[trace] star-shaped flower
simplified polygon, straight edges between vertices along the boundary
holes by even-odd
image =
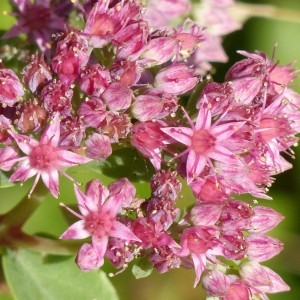
[[[235,157],[234,153],[230,150],[230,138],[241,126],[244,122],[231,122],[220,124],[220,119],[213,123],[210,109],[209,109],[206,101],[205,100],[199,111],[195,125],[190,119],[186,112],[185,113],[190,123],[191,128],[185,127],[171,127],[161,128],[162,131],[174,139],[187,146],[187,148],[180,154],[175,157],[180,157],[188,153],[186,167],[187,177],[188,183],[192,182],[203,170],[206,165],[212,167],[213,165],[212,160],[220,161],[229,164],[238,164],[239,160]]]
[[[85,271],[96,269],[102,266],[107,248],[109,237],[118,238],[127,241],[141,241],[128,227],[117,220],[117,215],[123,206],[127,206],[132,199],[135,193],[135,188],[125,177],[113,183],[107,189],[99,180],[93,180],[89,182],[86,189],[86,193],[83,193],[75,184],[75,193],[81,214],[76,213],[64,205],[70,212],[81,219],[72,225],[61,235],[60,239],[83,239],[88,237],[92,237],[92,244],[84,243],[79,251],[77,258],[77,263],[80,268]]]
[[[18,181],[24,182],[29,178],[36,176],[34,183],[29,193],[29,197],[36,186],[39,179],[41,177],[44,183],[54,197],[58,198],[59,179],[58,174],[61,173],[65,176],[73,181],[75,181],[63,171],[62,167],[68,167],[83,164],[92,160],[82,156],[59,146],[60,132],[60,123],[59,114],[57,113],[54,117],[49,126],[46,128],[39,141],[28,136],[22,135],[8,129],[9,133],[16,142],[20,149],[27,155],[20,158],[15,159],[15,162],[19,161],[19,165],[16,171],[11,175],[10,180],[11,182]]]

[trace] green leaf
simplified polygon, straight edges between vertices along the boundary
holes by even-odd
[[[118,295],[103,271],[99,270],[85,273],[78,269],[74,261],[74,257],[64,256],[44,256],[39,253],[23,249],[16,251],[9,250],[3,257],[3,266],[6,279],[13,295],[15,300],[24,300],[41,299],[46,300],[61,299],[84,300],[82,299],[105,300],[118,300]]]
[[[150,161],[146,159],[138,152],[132,148],[124,148],[120,149],[114,150],[112,155],[105,160],[101,162],[90,164],[85,165],[96,171],[98,170],[105,175],[111,178],[119,179],[121,177],[125,177],[134,182],[141,181],[149,181],[151,177],[154,172],[153,166],[148,162]]]
[[[15,183],[9,182],[9,177],[6,172],[0,171],[0,188],[4,188],[11,187],[15,185]]]
[[[138,259],[134,265],[133,264],[132,272],[136,279],[144,278],[149,276],[152,273],[153,269],[152,265],[149,262],[147,258],[143,257],[143,258]]]

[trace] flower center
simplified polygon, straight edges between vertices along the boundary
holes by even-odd
[[[51,169],[55,165],[57,157],[57,155],[56,150],[49,145],[44,144],[46,145],[40,145],[32,149],[32,150],[29,156],[31,166],[37,169],[42,170],[47,170]]]
[[[200,129],[195,132],[191,139],[191,147],[197,154],[201,155],[205,155],[209,153],[214,148],[216,139],[210,134],[208,130],[204,129]]]
[[[30,11],[27,11],[26,15],[24,15],[25,22],[25,26],[29,26],[31,30],[40,30],[45,24],[49,24],[50,16],[51,18],[51,13],[50,9],[43,6],[36,5],[32,5],[31,7],[30,5]]]
[[[113,225],[114,218],[111,217],[108,213],[99,211],[101,212],[96,213],[92,212],[86,217],[84,226],[87,231],[92,235],[90,236],[95,236],[99,238],[109,234],[111,232]]]

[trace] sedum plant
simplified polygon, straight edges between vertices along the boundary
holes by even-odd
[[[222,83],[213,81],[213,62],[227,62],[227,56],[222,47],[222,37],[243,26],[237,15],[247,16],[247,6],[228,0],[203,0],[199,3],[182,0],[145,1],[131,0],[77,0],[10,0],[11,12],[17,22],[2,35],[2,44],[7,46],[1,55],[0,76],[0,136],[1,202],[12,201],[4,195],[8,189],[20,190],[23,196],[15,196],[14,204],[2,212],[0,218],[0,241],[4,276],[14,299],[117,299],[117,295],[105,274],[98,269],[114,268],[113,276],[130,267],[137,278],[146,277],[155,269],[161,273],[171,272],[175,268],[188,268],[195,274],[194,287],[202,285],[209,299],[231,300],[268,299],[268,294],[289,291],[289,287],[282,278],[264,263],[282,251],[283,243],[268,234],[285,218],[282,214],[262,205],[264,200],[272,198],[267,194],[277,175],[291,168],[290,158],[294,157],[293,146],[297,144],[300,127],[300,95],[291,88],[297,73],[292,64],[282,65],[262,52],[238,51],[242,58],[229,68]],[[29,233],[23,228],[43,203],[45,197],[50,197],[65,220],[58,236],[39,232]],[[59,282],[56,275],[62,268],[74,288]],[[64,185],[74,187],[62,198]],[[86,179],[85,173],[90,173],[92,178]],[[35,279],[28,282],[28,274]]]

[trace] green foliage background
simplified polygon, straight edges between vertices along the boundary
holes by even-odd
[[[300,1],[296,0],[266,0],[264,1],[243,1],[250,3],[275,5],[282,8],[281,18],[287,18],[284,20],[267,19],[254,17],[245,23],[243,29],[226,37],[224,44],[227,53],[230,59],[229,63],[224,65],[216,64],[216,73],[214,77],[216,81],[222,81],[227,68],[242,57],[236,54],[236,50],[245,50],[251,52],[255,50],[262,50],[271,57],[275,43],[278,43],[275,57],[282,65],[300,59]],[[269,296],[271,300],[298,300],[300,293],[300,210],[299,196],[300,192],[300,149],[296,149],[296,160],[291,163],[295,164],[293,169],[277,177],[276,182],[269,192],[274,197],[274,201],[260,200],[260,204],[275,208],[287,218],[272,232],[272,236],[279,238],[286,244],[283,252],[266,264],[278,272],[291,287],[291,292],[273,295]],[[178,300],[199,300],[206,299],[200,286],[193,290],[194,273],[190,270],[174,270],[166,274],[160,275],[155,272],[148,278],[135,280],[129,268],[125,272],[111,279],[119,294],[121,300],[163,300],[167,299]],[[43,232],[56,237],[60,235],[67,225],[58,206],[58,201],[49,196],[26,225],[25,230],[32,233]],[[30,186],[30,182],[22,187],[13,187],[0,190],[0,214],[12,208],[23,193],[25,196]],[[111,179],[96,171],[92,172],[88,169],[78,170],[80,169],[70,169],[70,174],[81,181],[87,181],[94,177],[100,176],[104,183],[108,183]],[[14,18],[2,14],[1,12],[9,9],[8,0],[0,0],[0,31],[10,27],[14,22]],[[61,183],[62,188],[60,201],[71,203],[75,201],[71,183],[63,179]],[[142,183],[137,183],[139,197],[145,197],[148,193],[148,187]],[[0,300],[13,299],[6,295],[7,290],[0,280]],[[105,265],[103,269],[108,272],[112,271],[111,266]],[[300,80],[296,80],[295,89],[300,92],[299,84]],[[1,46],[10,41],[0,41]],[[296,62],[295,66],[300,68],[300,62]],[[47,218],[42,217],[47,213]],[[290,22],[291,17],[294,21]]]

